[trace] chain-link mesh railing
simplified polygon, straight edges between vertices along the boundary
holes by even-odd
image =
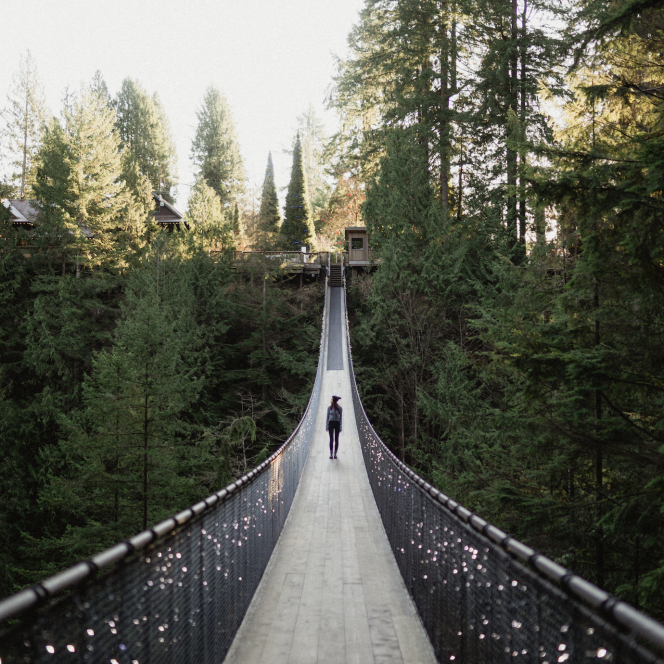
[[[54,577],[0,602],[0,622],[17,617],[19,622],[0,635],[0,664],[74,662],[122,664],[220,664],[224,659],[260,581],[289,512],[306,459],[317,413],[323,370],[323,346],[322,342],[317,374],[308,407],[293,434],[276,453],[238,481],[178,515]],[[327,314],[327,288],[322,331]]]
[[[439,661],[469,664],[511,662],[570,663],[590,661],[631,663],[636,662],[662,662],[655,653],[664,653],[664,626],[660,624],[510,537],[441,493],[414,473],[393,454],[380,439],[369,422],[360,399],[352,364],[349,328],[347,328],[352,394],[358,433],[371,486],[389,540],[407,588],[415,603]]]

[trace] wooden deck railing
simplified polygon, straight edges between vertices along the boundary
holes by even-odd
[[[313,252],[281,251],[277,250],[275,251],[233,251],[233,261],[237,263],[244,262],[249,262],[253,260],[259,260],[263,258],[279,261],[283,264],[289,263],[293,264],[328,265],[328,252]]]

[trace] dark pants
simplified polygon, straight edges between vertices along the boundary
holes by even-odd
[[[330,421],[328,427],[329,427],[330,449],[330,455],[336,455],[338,449],[339,441],[340,426],[340,422],[336,421]],[[333,442],[335,443],[334,448],[333,447]]]

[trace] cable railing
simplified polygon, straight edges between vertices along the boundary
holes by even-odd
[[[414,601],[440,663],[469,664],[511,662],[538,662],[542,664],[590,662],[664,662],[664,626],[494,527],[433,487],[402,463],[381,440],[370,423],[361,401],[353,368],[347,313],[346,325],[352,396],[359,438],[369,479],[388,539],[407,588]]]
[[[293,434],[272,456],[231,485],[169,519],[69,569],[0,602],[0,623],[6,627],[0,635],[0,664],[48,662],[79,662],[121,664],[179,663],[218,664],[223,661],[258,586],[290,510],[308,452],[318,408],[323,370],[323,347],[327,301],[326,290],[318,368],[308,407]],[[11,619],[17,619],[14,625],[6,626]]]

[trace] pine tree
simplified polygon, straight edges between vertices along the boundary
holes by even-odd
[[[47,116],[43,88],[38,76],[36,65],[29,50],[21,57],[18,72],[14,75],[12,87],[7,97],[9,104],[1,113],[5,123],[3,138],[9,152],[14,158],[12,164],[16,170],[12,176],[13,181],[18,182],[19,197],[23,199],[30,195],[34,176],[33,161],[41,140],[42,131]]]
[[[169,120],[162,102],[156,91],[152,96],[152,100],[157,112],[159,120],[159,124],[163,137],[162,141],[163,149],[168,156],[168,159],[162,163],[160,177],[162,184],[163,191],[162,195],[171,203],[175,202],[176,192],[176,188],[178,181],[177,154],[175,139],[172,133]]]
[[[306,245],[309,251],[314,251],[315,233],[311,210],[308,198],[306,179],[304,170],[300,138],[298,132],[293,152],[293,162],[288,190],[284,208],[284,221],[281,228],[281,234],[288,249],[297,250]]]
[[[91,375],[86,376],[83,386],[83,410],[67,419],[69,435],[61,447],[69,469],[68,475],[53,478],[46,498],[52,507],[70,510],[74,526],[68,528],[60,543],[65,549],[81,548],[80,555],[98,548],[100,535],[107,542],[145,527],[174,510],[196,495],[191,473],[204,450],[189,440],[190,428],[183,416],[197,399],[203,385],[205,369],[200,351],[202,338],[193,315],[191,286],[179,261],[169,258],[164,242],[160,240],[143,264],[143,269],[133,272],[127,286],[122,317],[114,333],[112,349],[99,352],[93,360]],[[102,534],[103,525],[110,526],[111,533]]]
[[[278,233],[281,225],[281,218],[279,210],[279,205],[274,177],[274,169],[270,151],[268,158],[264,181],[261,194],[261,201],[259,215],[259,231],[264,234],[272,235]]]
[[[325,134],[323,122],[317,115],[311,103],[306,111],[297,118],[298,130],[300,135],[303,158],[303,163],[308,189],[311,206],[316,224],[328,206],[331,193],[331,188],[325,177],[326,159],[325,151],[328,139]],[[292,150],[287,152],[292,155]]]
[[[192,145],[192,160],[199,170],[198,177],[203,178],[207,185],[213,188],[221,201],[223,209],[231,208],[244,191],[246,177],[231,111],[226,99],[214,86],[210,86],[206,92],[201,109],[197,111],[198,125]]]
[[[125,79],[120,90],[113,103],[116,114],[115,125],[121,140],[123,150],[123,177],[136,197],[149,196],[154,190],[171,202],[173,201],[174,188],[177,180],[175,149],[167,117],[158,96],[150,97],[138,82],[131,79]]]
[[[112,99],[106,83],[100,70],[97,69],[90,84],[90,90],[91,94],[98,96],[107,107],[112,107]]]
[[[243,230],[241,216],[238,204],[235,203],[232,214],[231,225],[231,229],[234,235],[238,237],[242,235]]]
[[[191,191],[185,217],[193,234],[198,237],[208,248],[219,243],[224,244],[228,234],[228,225],[225,221],[221,207],[221,203],[215,191],[205,183],[204,179],[199,179]]]
[[[38,167],[34,190],[41,207],[40,219],[45,231],[43,239],[52,245],[57,236],[62,256],[63,271],[68,256],[76,255],[77,276],[82,265],[114,264],[123,261],[124,246],[117,241],[127,234],[132,201],[122,179],[122,155],[119,144],[119,138],[114,128],[114,114],[97,95],[84,91],[80,99],[75,99],[64,108],[61,121],[54,119],[46,129],[43,144],[38,155]]]

